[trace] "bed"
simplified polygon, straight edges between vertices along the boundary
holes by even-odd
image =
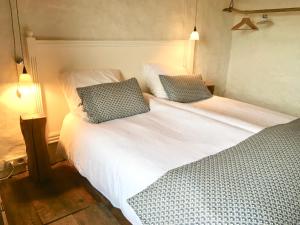
[[[110,200],[114,207],[120,208],[127,219],[134,225],[142,224],[135,212],[127,203],[128,199],[142,191],[166,173],[171,170],[218,153],[241,142],[257,132],[232,124],[230,117],[228,122],[216,119],[214,114],[211,116],[198,114],[171,104],[167,101],[159,99],[149,94],[144,95],[150,102],[151,112],[122,119],[110,121],[102,124],[90,124],[74,113],[70,113],[65,117],[61,132],[60,146],[64,148],[69,158],[81,174],[89,180],[94,187]],[[273,125],[283,122],[275,119],[271,121]],[[292,121],[286,118],[287,121]]]
[[[153,96],[147,95],[150,102],[151,111],[145,114],[95,125],[91,124],[74,114],[67,114],[62,127],[60,143],[66,151],[68,156],[80,173],[88,179],[94,187],[110,200],[115,207],[120,208],[127,219],[133,224],[141,224],[137,216],[127,203],[127,199],[141,191],[151,184],[165,173],[170,170],[219,152],[240,142],[254,133],[207,117],[194,114],[182,109],[176,108],[159,101]]]
[[[159,62],[184,66],[187,70],[192,68],[194,45],[185,41],[159,42],[138,42],[74,41],[38,40],[31,35],[27,40],[29,57],[31,64],[31,71],[40,93],[37,97],[37,110],[46,112],[48,116],[49,142],[59,141],[59,147],[67,153],[68,158],[82,175],[116,207],[121,209],[125,217],[134,225],[143,224],[134,209],[128,204],[128,200],[146,189],[170,171],[219,153],[251,137],[266,127],[291,121],[295,118],[243,103],[215,96],[207,100],[191,104],[180,104],[145,94],[145,98],[149,101],[151,112],[97,124],[91,124],[75,112],[69,112],[65,99],[61,91],[58,87],[58,75],[66,69],[109,68],[120,68],[125,78],[132,77],[137,77],[143,89],[147,90],[144,79],[140,76],[143,63],[148,62]],[[224,112],[224,105],[230,106]],[[130,52],[130,57],[125,57]]]

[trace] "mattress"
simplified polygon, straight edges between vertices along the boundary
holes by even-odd
[[[197,114],[204,116],[233,125],[252,132],[256,133],[265,128],[279,124],[285,124],[297,118],[289,115],[274,111],[261,107],[249,104],[235,100],[218,96],[214,96],[208,99],[191,103],[180,103],[154,97],[155,101],[159,101],[169,105],[175,107]]]
[[[88,179],[93,186],[112,202],[114,207],[120,208],[127,219],[134,225],[142,224],[127,202],[127,199],[142,191],[168,171],[178,167],[217,153],[234,145],[254,134],[254,132],[235,125],[187,110],[183,108],[171,106],[169,102],[159,100],[149,96],[150,112],[122,119],[110,121],[100,124],[91,124],[74,114],[69,114],[65,117],[61,131],[60,144],[65,150],[69,158],[81,174]]]

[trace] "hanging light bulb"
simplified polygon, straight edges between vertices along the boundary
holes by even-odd
[[[29,74],[28,73],[25,66],[24,65],[22,74],[19,75],[19,84],[18,93],[20,96],[21,97],[22,95],[26,95],[32,92],[33,88],[33,83],[32,76]]]
[[[32,77],[27,71],[25,67],[24,60],[23,45],[19,14],[18,0],[14,0],[16,10],[13,10],[12,3],[11,5],[11,0],[9,0],[10,12],[12,22],[11,24],[12,28],[12,32],[14,52],[14,57],[17,63],[16,68],[16,75],[18,80],[16,93],[18,97],[19,97],[21,101],[19,101],[21,107],[18,109],[21,109],[20,114],[31,114],[37,112],[36,97],[36,86],[33,81]],[[18,53],[16,46],[17,38],[19,39],[20,47],[20,51],[21,55],[16,54]],[[16,29],[15,30],[15,26],[16,24],[19,32],[15,33]],[[15,22],[14,18],[18,19]],[[16,15],[13,14],[16,13]]]
[[[25,86],[31,86],[33,82],[32,79],[31,75],[27,73],[26,67],[24,66],[22,74],[20,74],[19,79],[19,84]]]
[[[195,15],[195,24],[193,32],[190,34],[190,40],[197,41],[195,40],[199,40],[199,34],[196,27],[197,17],[197,0],[196,0],[196,4]]]
[[[199,40],[199,34],[197,30],[196,26],[195,26],[193,31],[190,36],[190,40],[194,40],[195,42],[195,40]]]

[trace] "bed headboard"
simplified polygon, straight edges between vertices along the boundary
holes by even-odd
[[[49,142],[54,142],[58,140],[60,128],[64,117],[68,112],[68,107],[58,81],[58,77],[61,72],[74,69],[99,69],[103,68],[120,69],[125,78],[136,77],[144,91],[146,91],[145,82],[142,75],[143,64],[148,63],[156,63],[180,65],[186,67],[188,71],[193,72],[194,54],[194,41],[183,40],[165,41],[104,41],[90,40],[86,41],[78,40],[42,40],[35,38],[31,33],[27,39],[27,49],[30,71],[37,86],[40,91],[36,98],[37,112],[45,113],[47,116],[47,121],[49,138]]]

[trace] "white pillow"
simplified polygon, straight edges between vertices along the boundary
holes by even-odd
[[[81,101],[77,93],[76,88],[80,87],[84,87],[98,84],[105,83],[118,82],[123,80],[122,74],[119,70],[107,69],[102,69],[100,70],[79,70],[67,72],[63,73],[59,78],[61,85],[69,107],[70,111],[81,114],[81,107],[79,107]]]
[[[159,75],[167,75],[171,76],[182,75],[186,75],[188,74],[187,69],[181,66],[175,66],[159,64],[144,64],[143,70],[143,74],[145,78],[146,83],[152,94],[156,96],[156,97],[163,98],[167,99],[168,98],[159,78]]]

